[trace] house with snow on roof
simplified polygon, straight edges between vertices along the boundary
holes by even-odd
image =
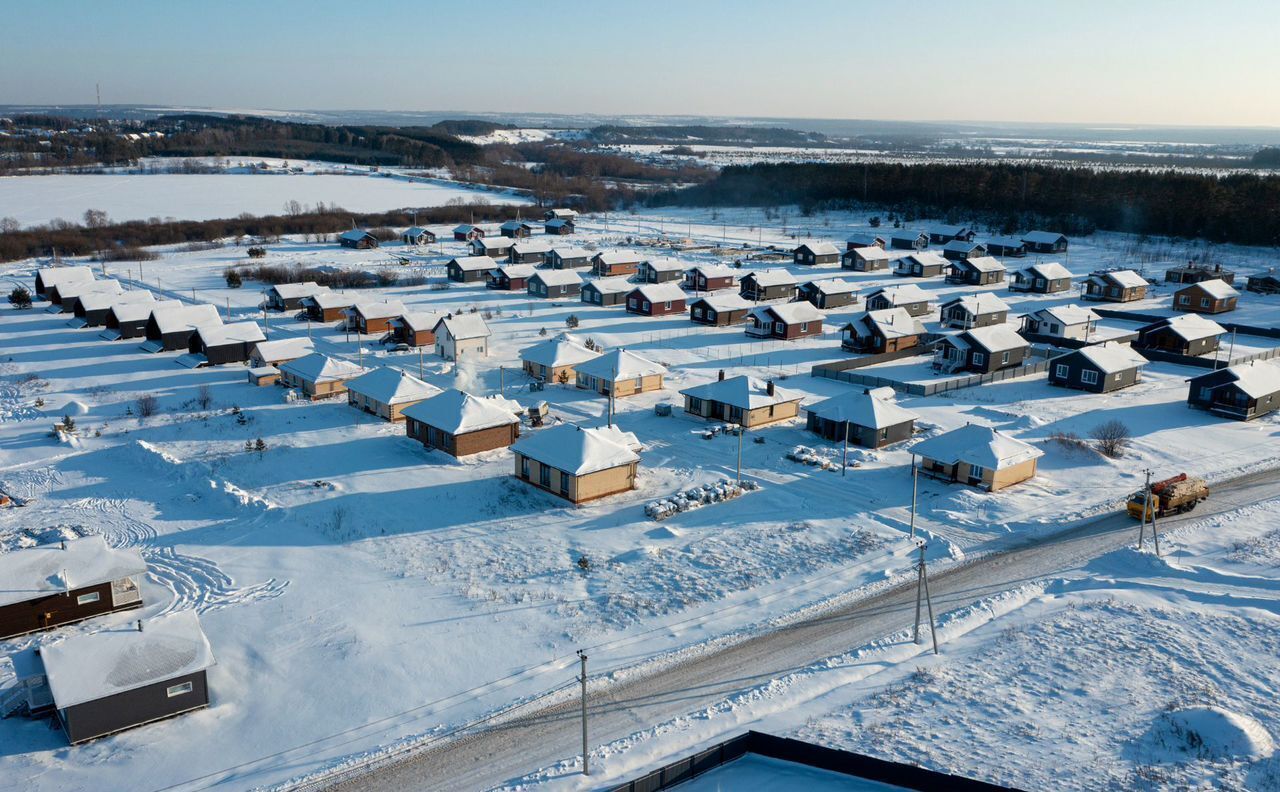
[[[537,271],[532,264],[508,264],[489,271],[489,279],[486,285],[490,289],[506,291],[528,291],[528,281]]]
[[[401,412],[405,419],[407,436],[420,442],[429,448],[437,449],[457,458],[510,446],[520,435],[520,421],[508,399],[480,397],[451,388],[405,408]]]
[[[1068,238],[1062,233],[1037,230],[1028,232],[1021,236],[1021,240],[1026,246],[1028,252],[1039,254],[1049,254],[1066,252],[1069,244]]]
[[[752,429],[791,419],[797,417],[803,396],[801,392],[779,387],[771,380],[766,382],[743,375],[726,379],[722,369],[717,380],[681,390],[680,394],[684,397],[684,412],[713,421],[726,421]]]
[[[943,326],[964,329],[987,326],[1006,323],[1010,306],[993,293],[985,292],[980,293],[961,295],[942,304],[940,308],[940,321]]]
[[[388,321],[392,342],[415,347],[432,346],[435,342],[434,329],[437,323],[445,314],[444,312],[420,311],[407,311]]]
[[[143,289],[136,289],[117,294],[110,292],[98,292],[81,295],[75,304],[73,311],[76,318],[68,322],[68,326],[81,327],[96,327],[102,325],[109,310],[115,305],[141,304],[154,305],[156,300],[150,291]]]
[[[972,285],[987,285],[1004,282],[1006,271],[1004,265],[993,257],[982,255],[951,261],[946,278],[947,282]]]
[[[363,249],[376,248],[380,245],[377,239],[370,231],[359,229],[352,229],[341,233],[338,237],[338,241],[341,246],[354,249]]]
[[[663,283],[683,280],[686,264],[675,257],[658,257],[642,261],[638,267],[637,274],[640,281],[646,283]]]
[[[92,267],[81,265],[61,266],[46,267],[38,269],[35,277],[34,290],[36,295],[48,298],[52,290],[59,285],[94,280],[95,276]]]
[[[1148,283],[1142,276],[1133,270],[1102,271],[1092,273],[1085,282],[1084,299],[1113,302],[1129,302],[1145,299]]]
[[[784,269],[768,269],[748,273],[740,281],[739,293],[745,299],[755,302],[778,300],[794,300],[797,288],[796,278]]]
[[[868,294],[864,302],[865,308],[869,311],[874,311],[895,308],[902,308],[915,318],[931,313],[930,294],[914,284],[905,284],[899,286],[883,287]]]
[[[840,261],[840,250],[834,243],[824,242],[805,242],[793,249],[793,263],[797,265],[804,265],[809,266],[816,265],[835,264]]]
[[[551,243],[544,240],[526,240],[517,241],[509,250],[509,261],[513,264],[542,264],[552,249]]]
[[[389,321],[405,313],[406,309],[403,303],[398,300],[384,300],[373,302],[357,302],[350,310],[348,314],[351,329],[360,334],[381,334],[386,333],[390,330]]]
[[[1189,379],[1188,404],[1194,408],[1206,410],[1225,417],[1245,421],[1252,420],[1280,409],[1280,367],[1273,363],[1265,361],[1254,361],[1246,364],[1230,366]]]
[[[628,251],[613,250],[598,252],[592,259],[592,273],[599,277],[607,277],[623,275],[635,275],[638,271],[641,259],[638,254]]]
[[[284,387],[298,390],[307,398],[314,401],[344,394],[346,389],[346,382],[365,373],[365,369],[355,364],[319,353],[314,353],[289,361],[279,366],[280,377],[279,381]]]
[[[1030,344],[1007,325],[1000,324],[966,330],[954,335],[944,337],[939,343],[935,352],[935,366],[947,372],[963,371],[984,374],[1021,365],[1030,351]]]
[[[797,300],[807,301],[816,308],[823,310],[829,310],[856,304],[857,300],[857,286],[851,282],[836,278],[807,281],[798,287]]]
[[[531,223],[527,221],[517,220],[511,220],[503,223],[499,228],[500,234],[504,237],[515,239],[528,237],[532,234],[536,227]]]
[[[897,250],[914,250],[918,251],[926,249],[929,244],[929,236],[924,231],[901,229],[890,232],[890,241],[889,248]]]
[[[101,536],[96,534],[57,543],[11,550],[0,555],[0,640],[39,631],[117,611],[142,607],[140,587],[146,572],[146,564],[136,548],[110,548]]]
[[[479,313],[466,313],[454,315],[447,315],[438,320],[433,330],[435,337],[435,351],[437,355],[447,360],[459,361],[488,355],[488,340],[491,334],[488,325]]]
[[[737,271],[732,267],[725,265],[714,264],[710,265],[697,265],[686,271],[684,285],[686,289],[699,292],[706,292],[733,288],[736,284]]]
[[[901,307],[860,312],[841,328],[843,349],[854,353],[877,354],[905,350],[919,345],[925,332],[924,324]]]
[[[914,423],[918,416],[895,403],[893,388],[881,387],[851,391],[804,408],[807,414],[807,429],[830,441],[844,442],[863,447],[878,448],[910,439],[914,431]]]
[[[551,249],[545,256],[545,262],[548,267],[555,269],[569,269],[582,268],[591,266],[592,252],[584,248],[575,246],[558,246]]]
[[[954,262],[987,256],[987,249],[984,244],[972,241],[958,240],[952,240],[944,245],[942,251],[943,258]]]
[[[381,366],[346,382],[348,405],[391,422],[404,420],[403,409],[440,393],[440,389],[404,371],[386,366]]]
[[[949,266],[947,260],[940,255],[930,251],[908,254],[896,261],[893,274],[902,277],[926,278],[942,276]]]
[[[313,281],[276,284],[269,287],[266,292],[266,304],[269,309],[280,311],[295,311],[302,308],[302,302],[304,298],[323,292],[328,291],[328,287],[318,284]]]
[[[114,302],[106,314],[103,323],[104,330],[99,337],[109,340],[144,337],[151,317],[154,312],[182,308],[184,304],[177,300],[160,300],[152,302]]]
[[[578,272],[571,270],[542,269],[537,271],[527,280],[526,291],[528,295],[546,299],[558,299],[580,297],[585,294],[582,278]],[[631,288],[629,283],[627,289]]]
[[[573,219],[563,218],[557,218],[544,221],[544,234],[560,236],[573,234],[576,229],[576,224]]]
[[[676,282],[645,284],[633,288],[626,296],[626,309],[628,313],[650,316],[661,316],[685,312],[687,296]]]
[[[486,256],[492,258],[499,258],[508,256],[516,242],[515,238],[504,236],[492,238],[484,237],[472,239],[468,244],[469,251],[472,256]]]
[[[988,239],[986,245],[988,255],[1000,257],[1024,257],[1027,252],[1026,244],[1021,239],[1014,237],[1000,236]]]
[[[1200,356],[1214,353],[1218,350],[1221,337],[1227,332],[1225,328],[1212,320],[1196,314],[1183,314],[1158,320],[1139,328],[1137,338],[1132,345],[1139,350],[1154,350],[1186,356]]]
[[[954,241],[971,242],[976,234],[969,226],[951,224],[933,226],[928,229],[928,240],[930,244],[944,245]]]
[[[1022,316],[1022,332],[1052,340],[1088,341],[1095,329],[1099,318],[1091,309],[1074,304],[1069,304],[1041,309]]]
[[[698,298],[689,304],[690,318],[693,323],[715,326],[727,326],[745,321],[748,313],[755,305],[736,294],[713,294]]]
[[[607,396],[611,394],[619,398],[662,389],[667,371],[665,366],[624,349],[615,349],[576,365],[577,387],[594,391]]]
[[[1058,262],[1037,262],[1018,268],[1009,274],[1009,289],[1013,291],[1044,294],[1051,294],[1071,290],[1073,274]]]
[[[877,247],[882,249],[886,247],[888,241],[886,236],[877,233],[861,232],[852,234],[846,239],[846,250],[850,251],[861,248]]]
[[[206,304],[156,308],[152,311],[147,324],[146,335],[147,341],[140,347],[149,352],[187,350],[192,336],[198,328],[223,324],[215,306]]]
[[[486,233],[485,229],[479,226],[471,224],[460,224],[452,230],[454,240],[467,242],[484,237]]]
[[[1097,393],[1107,393],[1134,385],[1139,381],[1141,369],[1148,363],[1147,359],[1126,344],[1106,342],[1100,344],[1089,345],[1054,358],[1050,361],[1048,383],[1053,386]]]
[[[492,257],[480,255],[478,256],[466,256],[453,258],[446,263],[446,274],[450,281],[462,283],[479,282],[488,280],[490,270],[494,270],[495,264]]]
[[[865,246],[848,250],[842,255],[841,266],[845,269],[862,272],[888,271],[891,263],[899,258],[899,254],[876,246]]]
[[[759,338],[769,338],[789,341],[822,334],[824,314],[807,301],[757,306],[747,314],[746,335]]]
[[[1236,309],[1240,293],[1224,280],[1213,279],[1193,283],[1182,288],[1174,293],[1172,306],[1174,310],[1208,314],[1216,314],[1228,312]]]
[[[577,504],[586,502],[635,489],[640,458],[637,452],[639,445],[634,436],[615,427],[584,428],[570,424],[559,424],[524,437],[511,446],[514,457],[514,476],[524,482]]]
[[[190,338],[188,346],[188,353],[203,358],[197,365],[220,365],[248,362],[255,346],[267,338],[256,321],[245,321],[228,324],[208,324],[197,328]]]
[[[74,313],[82,298],[92,294],[107,295],[113,297],[117,297],[125,293],[121,284],[116,279],[104,279],[64,284],[52,289],[54,296],[51,301],[59,305],[61,313]]]
[[[1040,449],[995,429],[974,424],[968,425],[921,441],[909,449],[921,475],[953,483],[961,483],[995,492],[1034,477],[1037,470],[1037,459],[1044,455]]]
[[[355,298],[349,295],[325,290],[309,295],[300,301],[301,306],[311,321],[327,323],[346,319],[346,312],[355,304]]]
[[[555,336],[544,340],[522,350],[520,356],[524,372],[538,381],[553,383],[567,383],[575,380],[575,366],[599,357],[599,353],[589,348],[576,337],[567,333],[560,333]]]
[[[414,226],[405,230],[400,237],[403,244],[413,246],[436,243],[437,237],[433,232],[426,228],[418,226]]]

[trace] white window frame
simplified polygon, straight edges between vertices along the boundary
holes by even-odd
[[[985,353],[979,352],[974,352],[972,356],[972,360],[974,365],[979,366],[984,365],[986,361],[986,357]]]
[[[1089,369],[1081,369],[1081,383],[1089,385],[1094,385],[1098,383],[1098,374],[1095,370]]]
[[[1055,369],[1055,376],[1061,379],[1069,379],[1069,366],[1066,364],[1056,364]]]
[[[188,681],[177,685],[170,686],[166,688],[166,696],[169,698],[187,694],[193,692],[194,687],[192,681]]]
[[[101,601],[100,591],[92,591],[77,596],[77,605],[86,605]]]

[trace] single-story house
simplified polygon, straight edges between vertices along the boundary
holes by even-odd
[[[1165,283],[1190,284],[1210,280],[1222,280],[1230,285],[1234,285],[1236,273],[1217,264],[1210,266],[1206,264],[1198,264],[1194,262],[1172,267],[1165,271]]]
[[[428,229],[418,226],[414,226],[405,230],[401,235],[401,241],[406,245],[421,245],[435,243],[437,239],[436,235]]]
[[[840,250],[835,244],[828,242],[808,242],[800,245],[793,249],[793,263],[797,265],[807,265],[834,264],[840,261]]]
[[[824,314],[807,301],[789,303],[757,306],[748,313],[745,331],[748,336],[789,340],[822,334]]]
[[[1193,283],[1182,288],[1174,293],[1172,306],[1174,310],[1208,314],[1217,314],[1235,310],[1240,293],[1224,280],[1213,279]]]
[[[104,330],[100,337],[111,339],[145,337],[151,314],[158,310],[163,311],[181,308],[185,305],[177,300],[161,300],[150,303],[116,303],[107,311],[103,324]]]
[[[876,354],[897,351],[918,346],[925,331],[924,325],[903,308],[889,308],[876,310],[868,310],[856,315],[841,328],[843,349],[851,352]]]
[[[842,279],[835,278],[810,281],[804,283],[799,286],[797,299],[807,301],[816,308],[826,310],[857,304],[857,285]]]
[[[555,235],[560,236],[573,234],[576,229],[576,225],[573,219],[562,219],[558,218],[549,220],[544,223],[544,233],[550,235]]]
[[[455,241],[465,241],[467,242],[484,237],[486,233],[482,227],[470,224],[460,224],[454,228],[452,232]]]
[[[1009,279],[1009,289],[1013,291],[1047,294],[1062,292],[1070,290],[1073,274],[1058,262],[1032,263],[1013,271]]]
[[[941,366],[947,371],[965,371],[983,374],[1021,365],[1030,351],[1029,343],[1005,324],[963,330],[957,334],[944,337],[937,348],[936,355]]]
[[[432,346],[435,342],[434,329],[438,321],[444,316],[444,312],[407,311],[389,321],[391,339],[394,343],[405,344],[412,347]]]
[[[438,320],[433,330],[435,337],[435,354],[448,360],[459,360],[488,356],[488,339],[491,333],[483,317],[478,313],[461,313],[456,315],[448,314]]]
[[[1006,323],[1008,318],[1009,306],[995,294],[987,292],[961,295],[942,304],[940,310],[940,321],[943,326],[965,329]]]
[[[1129,302],[1143,299],[1146,295],[1148,283],[1141,275],[1131,269],[1091,273],[1085,283],[1086,289],[1084,295],[1084,299],[1114,302]]]
[[[736,270],[730,266],[715,264],[711,265],[697,265],[685,272],[685,288],[692,291],[705,292],[733,288],[736,284]]]
[[[615,349],[575,366],[577,387],[591,390],[606,396],[612,393],[617,399],[645,392],[661,390],[664,386],[664,377],[667,371],[665,366],[624,349]]]
[[[346,382],[346,387],[349,405],[392,422],[403,420],[403,409],[441,393],[440,389],[401,370],[382,365]]]
[[[1070,340],[1087,341],[1095,329],[1099,316],[1090,309],[1074,304],[1070,304],[1037,310],[1022,317],[1022,332],[1030,334]]]
[[[870,246],[847,250],[842,257],[842,268],[862,272],[886,271],[890,268],[890,263],[897,260],[898,254],[880,247]]]
[[[1280,294],[1280,276],[1277,276],[1273,269],[1269,269],[1266,273],[1259,274],[1251,276],[1247,279],[1245,289],[1250,292],[1262,294]]]
[[[94,534],[57,543],[15,549],[0,554],[0,640],[51,628],[121,610],[142,607],[140,587],[148,567],[137,549],[109,547],[101,535]]]
[[[450,388],[437,395],[407,407],[401,412],[405,419],[407,436],[420,442],[425,446],[438,449],[457,458],[510,446],[520,435],[520,421],[508,400],[500,398],[477,397],[465,392]]]
[[[165,307],[157,307],[153,309],[147,324],[146,335],[147,341],[142,347],[149,352],[187,350],[191,337],[197,328],[223,324],[215,306],[206,304],[190,305],[171,308]]]
[[[923,231],[913,231],[905,229],[890,232],[890,249],[922,251],[929,246],[929,236]]]
[[[1043,455],[1043,451],[1027,443],[990,427],[969,424],[963,427],[923,440],[910,449],[914,457],[919,456],[918,467],[921,473],[944,481],[964,483],[994,492],[1032,478],[1036,473],[1038,459]]]
[[[864,300],[864,307],[869,311],[874,311],[892,308],[903,308],[913,317],[923,316],[931,312],[929,293],[914,284],[909,284],[900,286],[884,287],[871,292]]]
[[[886,247],[888,241],[886,236],[874,233],[856,233],[850,235],[846,240],[846,249],[850,251],[861,248],[877,247],[882,249]]]
[[[552,247],[546,255],[545,262],[548,267],[555,269],[571,269],[591,266],[592,252],[584,248],[573,246]]]
[[[486,281],[495,265],[492,257],[480,255],[482,256],[468,256],[453,258],[446,263],[446,273],[449,280],[462,283]]]
[[[954,241],[971,242],[976,235],[975,231],[965,225],[940,225],[928,228],[928,238],[930,243],[944,245]]]
[[[659,316],[685,312],[687,295],[675,282],[653,284],[643,284],[632,289],[626,296],[626,312],[650,316]]]
[[[328,291],[322,291],[303,298],[300,304],[311,321],[327,323],[342,319],[345,323],[347,311],[354,306],[355,298],[349,295]]]
[[[350,309],[348,314],[350,328],[361,334],[384,334],[389,332],[391,320],[404,314],[407,310],[400,300],[386,300],[374,302],[358,302]]]
[[[534,232],[535,226],[530,222],[518,220],[511,220],[503,223],[499,228],[500,234],[504,237],[514,239],[528,237]]]
[[[878,448],[910,439],[913,434],[916,414],[894,403],[894,392],[891,386],[858,390],[827,399],[805,409],[807,416],[807,429],[826,439],[871,448]]]
[[[310,281],[295,283],[276,284],[269,287],[266,292],[266,304],[269,309],[281,311],[295,311],[302,308],[302,302],[305,298],[328,291],[328,287]]]
[[[524,437],[513,445],[514,477],[577,504],[635,489],[638,466],[640,458],[634,449],[639,445],[633,436],[615,427],[584,428],[570,424],[560,424]]]
[[[490,258],[499,258],[509,256],[511,250],[516,242],[515,238],[503,236],[494,238],[481,237],[471,240],[468,244],[469,250],[472,256],[486,256]]]
[[[46,267],[38,269],[35,278],[34,288],[36,296],[48,297],[51,290],[56,286],[78,282],[94,281],[95,276],[91,267],[83,265],[75,265],[73,266],[58,266]]]
[[[526,287],[527,293],[531,296],[550,299],[569,298],[585,294],[582,278],[575,270],[550,270],[544,269],[537,271],[529,277]]]
[[[558,219],[567,220],[575,220],[579,217],[579,213],[575,210],[567,208],[553,208],[544,212],[544,220],[549,221]]]
[[[338,240],[341,246],[350,248],[359,249],[375,248],[379,247],[379,243],[376,237],[368,231],[359,229],[351,229],[339,235]]]
[[[118,294],[107,292],[96,292],[80,295],[75,304],[74,312],[77,319],[72,321],[83,327],[97,327],[103,324],[111,307],[118,305],[139,304],[153,306],[156,301],[151,292],[144,289],[137,289]]]
[[[532,264],[510,264],[490,270],[487,288],[506,291],[528,291],[528,281],[537,271]]]
[[[599,277],[606,277],[622,275],[632,275],[637,273],[641,259],[637,254],[629,251],[615,251],[598,252],[592,259],[592,273]]]
[[[550,243],[543,240],[521,240],[510,247],[509,260],[512,264],[540,264],[544,262],[552,247]]]
[[[928,278],[943,275],[948,267],[948,262],[939,254],[927,251],[907,255],[895,261],[894,275],[905,277]]]
[[[756,305],[735,294],[713,295],[695,299],[690,305],[690,318],[693,323],[717,326],[726,326],[740,323],[746,320],[747,313]]]
[[[1008,237],[1002,236],[988,239],[986,243],[988,255],[1002,257],[1022,257],[1026,255],[1027,251],[1026,243],[1015,237]]]
[[[311,339],[301,337],[271,340],[264,340],[255,344],[249,358],[249,366],[254,367],[277,367],[288,362],[315,352]]]
[[[1118,390],[1138,383],[1141,368],[1149,361],[1126,344],[1104,343],[1086,346],[1053,358],[1050,362],[1048,381],[1052,386],[1102,393]]]
[[[114,279],[105,279],[90,281],[74,282],[53,287],[50,292],[50,302],[60,305],[60,313],[74,313],[81,298],[91,294],[107,295],[117,297],[125,293],[122,285]]]
[[[682,280],[686,265],[678,259],[671,257],[659,257],[653,259],[649,259],[641,262],[637,271],[638,279],[645,283],[662,283]]]
[[[625,305],[627,296],[636,286],[625,276],[616,276],[608,278],[597,278],[582,285],[581,290],[581,301],[592,305],[603,306]]]
[[[542,382],[567,384],[575,380],[575,366],[598,357],[600,353],[586,346],[574,336],[567,333],[561,333],[523,349],[520,353],[522,367],[526,374]]]
[[[151,619],[109,628],[98,632],[69,636],[31,649],[31,676],[21,682],[31,690],[45,685],[63,732],[73,745],[209,706],[207,671],[216,662],[195,610],[182,610]]]
[[[954,240],[944,244],[942,256],[950,261],[962,261],[973,258],[984,257],[988,255],[986,246],[975,241]]]
[[[302,395],[313,401],[339,395],[345,392],[347,382],[365,373],[365,369],[355,364],[319,353],[312,353],[279,365],[279,381],[282,386],[300,391]]]
[[[1028,252],[1040,254],[1047,254],[1066,252],[1069,244],[1068,238],[1064,235],[1056,232],[1041,231],[1037,230],[1029,232],[1021,236],[1021,240],[1025,245]]]
[[[1157,320],[1138,329],[1138,336],[1132,345],[1138,349],[1159,350],[1189,356],[1198,356],[1215,353],[1219,347],[1220,338],[1228,332],[1221,325],[1198,314],[1181,314],[1176,316]]]
[[[1280,368],[1273,363],[1264,361],[1254,361],[1247,364],[1232,366],[1207,373],[1190,379],[1188,402],[1191,407],[1207,410],[1237,420],[1251,420],[1280,409]]]
[[[790,273],[782,269],[768,269],[759,271],[750,272],[740,280],[739,294],[745,299],[755,302],[775,300],[794,300],[798,283]]]
[[[244,363],[249,360],[255,346],[267,338],[256,321],[242,321],[228,324],[208,324],[197,327],[189,339],[188,350],[190,354],[203,356],[209,365],[222,365],[234,363]]]
[[[974,285],[988,285],[1003,282],[1005,278],[1005,266],[993,257],[982,255],[965,259],[952,261],[946,278],[947,282]]]
[[[715,421],[728,421],[750,429],[792,419],[798,416],[803,393],[776,386],[772,380],[765,382],[743,375],[726,379],[722,369],[717,380],[681,390],[686,413]]]

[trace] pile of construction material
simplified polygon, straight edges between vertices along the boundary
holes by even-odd
[[[749,492],[760,489],[759,483],[748,480],[737,482],[726,479],[689,489],[663,500],[651,502],[645,506],[645,515],[654,520],[660,521],[679,513],[702,507],[706,505],[735,499]]]

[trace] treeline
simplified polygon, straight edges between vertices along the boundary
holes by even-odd
[[[603,125],[590,129],[590,135],[595,142],[606,144],[675,144],[691,142],[727,145],[810,145],[827,143],[827,138],[822,134],[791,129],[771,127],[687,125],[631,126]]]
[[[232,219],[156,222],[133,221],[92,227],[63,224],[48,227],[16,230],[0,233],[0,261],[10,261],[56,253],[63,256],[108,255],[114,250],[130,250],[149,246],[209,241],[227,238],[274,238],[287,234],[324,235],[340,233],[353,227],[403,227],[415,222],[422,224],[465,222],[488,223],[509,219],[528,207],[481,204],[459,204],[418,209],[415,214],[408,209],[377,213],[351,213],[335,207],[319,212],[264,216],[243,215]]]
[[[382,269],[375,272],[350,269],[330,269],[307,266],[298,263],[288,264],[248,265],[224,267],[223,276],[230,284],[235,280],[253,280],[274,285],[310,281],[334,289],[356,289],[380,287],[425,285],[427,277],[419,274],[404,275],[392,269]]]
[[[651,205],[765,206],[798,205],[803,211],[854,206],[880,206],[909,215],[984,220],[995,226],[1005,225],[1005,219],[1034,214],[1060,230],[1087,227],[1116,231],[1258,245],[1280,245],[1280,176],[1237,174],[1219,176],[1170,171],[1123,171],[1041,166],[975,164],[763,164],[727,167],[707,183],[651,196]]]

